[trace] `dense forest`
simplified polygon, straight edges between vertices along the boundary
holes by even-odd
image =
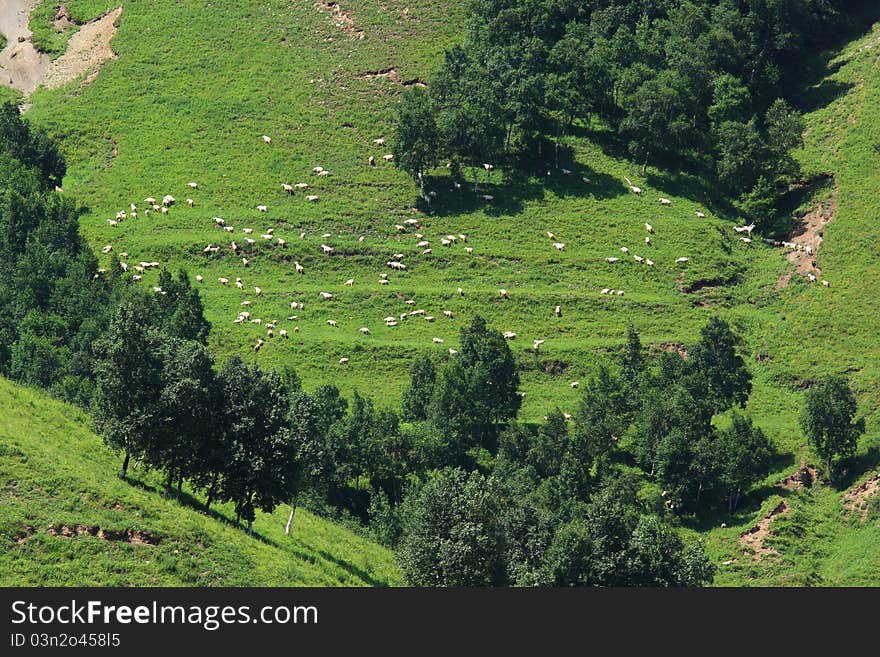
[[[823,0],[713,0],[705,2],[674,0],[635,0],[567,2],[540,0],[475,0],[470,3],[464,43],[449,50],[427,89],[415,88],[407,92],[400,107],[394,144],[396,164],[414,176],[427,203],[432,200],[425,190],[429,170],[447,161],[455,177],[463,176],[462,169],[478,170],[505,167],[506,174],[538,173],[560,166],[566,135],[585,134],[627,151],[644,172],[649,165],[693,172],[710,181],[718,201],[734,201],[745,218],[758,224],[768,221],[781,195],[800,173],[791,152],[802,144],[803,121],[790,99],[804,56],[828,41],[828,35],[851,26],[858,2]]]

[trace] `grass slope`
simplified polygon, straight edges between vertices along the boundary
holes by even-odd
[[[79,410],[49,399],[44,395],[0,379],[0,482],[0,586],[277,586],[392,585],[401,580],[390,552],[342,528],[299,509],[291,537],[283,536],[286,511],[280,507],[274,515],[259,514],[255,523],[255,540],[230,525],[233,511],[220,505],[210,516],[161,496],[159,480],[137,468],[128,484],[114,476],[120,460],[106,449],[100,439],[87,429],[88,418]],[[146,535],[156,544],[138,544],[123,540],[106,540],[87,534],[67,537],[51,534],[65,527],[99,528],[117,539],[128,531]]]
[[[816,86],[799,97],[809,127],[801,159],[808,172],[834,174],[839,206],[817,259],[832,287],[812,286],[796,275],[784,290],[775,281],[790,268],[781,251],[760,243],[742,244],[723,208],[705,207],[708,191],[684,173],[651,171],[642,177],[627,159],[609,147],[602,131],[585,129],[569,141],[575,157],[559,163],[573,172],[554,171],[507,183],[499,172],[479,187],[495,199],[488,203],[465,187],[456,191],[441,171],[431,184],[438,195],[431,215],[416,212],[414,184],[380,157],[391,149],[372,140],[390,136],[395,106],[404,88],[389,77],[363,77],[393,67],[401,80],[427,79],[446,48],[461,37],[462,3],[342,1],[348,23],[319,5],[268,0],[248,4],[161,0],[126,4],[112,45],[119,54],[91,84],[35,93],[29,118],[60,138],[70,164],[64,188],[84,204],[83,231],[96,249],[110,243],[132,263],[154,260],[204,276],[203,295],[214,329],[210,345],[222,358],[238,353],[269,366],[295,366],[308,387],[332,380],[347,394],[355,387],[387,404],[397,404],[412,356],[431,350],[442,359],[469,317],[479,312],[496,328],[519,334],[511,344],[523,369],[524,419],[535,420],[557,405],[573,413],[579,395],[569,384],[588,375],[599,356],[620,349],[629,320],[654,350],[692,341],[713,313],[730,320],[745,337],[756,384],[748,410],[784,452],[775,472],[746,500],[739,516],[707,520],[686,530],[702,534],[717,561],[736,560],[719,575],[719,584],[876,583],[880,548],[873,525],[854,524],[840,509],[838,491],[823,487],[789,497],[793,512],[779,520],[783,559],[755,561],[739,548],[738,536],[779,501],[773,483],[809,459],[797,421],[806,385],[819,374],[846,373],[852,376],[869,429],[861,444],[864,470],[875,464],[880,438],[880,350],[877,345],[877,251],[871,246],[880,180],[874,147],[880,123],[877,31],[820,61]],[[250,348],[266,329],[231,323],[247,299],[253,317],[281,320],[278,328],[300,327],[287,342],[275,337],[256,355]],[[114,229],[106,223],[123,207],[169,193],[179,200],[168,215],[128,219]],[[77,21],[95,18],[116,3],[72,0],[67,4]],[[414,316],[390,330],[381,318],[410,311],[407,299],[437,318],[433,324]],[[255,229],[248,268],[227,248],[231,239],[244,243],[243,227]],[[424,255],[412,228],[401,234],[394,226],[416,217],[433,252]],[[440,246],[442,235],[466,233],[472,256],[461,245]],[[269,227],[288,242],[283,249],[259,238]],[[650,269],[618,251],[622,245],[656,263]],[[398,274],[384,265],[400,252],[409,269]],[[244,291],[218,284],[219,276],[244,279]],[[288,196],[280,187],[306,181],[311,189]],[[231,236],[213,226],[214,215],[236,228]],[[627,192],[625,175],[645,191],[640,198]],[[653,246],[644,245],[645,222],[654,225]],[[567,245],[564,253],[553,249],[547,230]],[[224,247],[215,257],[201,254],[209,242]],[[539,356],[529,350],[533,338],[546,339]],[[599,294],[605,287],[626,290],[622,297]],[[321,255],[322,242],[337,248],[334,257]],[[306,303],[288,322],[292,300]],[[819,527],[804,531],[800,513]],[[323,178],[311,172],[316,165],[332,172]],[[305,275],[294,273],[293,260],[304,264]],[[317,292],[327,290],[336,297],[322,302]],[[379,285],[379,273],[389,273],[390,285]],[[672,207],[660,207],[659,196],[671,198]]]

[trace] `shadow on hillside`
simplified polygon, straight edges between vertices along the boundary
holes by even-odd
[[[358,578],[374,587],[388,587],[387,582],[376,579],[367,572],[360,568],[346,561],[344,561],[323,550],[319,550],[318,555],[322,558],[338,566],[350,574]]]
[[[822,173],[810,179],[792,186],[790,190],[780,197],[778,213],[766,227],[762,227],[762,233],[769,237],[780,240],[788,239],[799,223],[795,218],[799,211],[811,209],[807,206],[808,201],[812,201],[814,205],[820,201],[831,196],[834,189],[834,177],[826,173]]]
[[[863,453],[861,453],[841,463],[839,467],[837,479],[833,485],[836,490],[842,491],[848,489],[853,486],[858,479],[867,472],[875,470],[880,464],[880,447],[875,445],[870,447]]]
[[[764,504],[766,500],[772,496],[788,497],[794,490],[775,484],[760,485],[741,497],[737,509],[732,513],[728,513],[725,506],[713,509],[708,509],[695,516],[683,518],[682,523],[689,528],[702,532],[708,531],[719,527],[723,523],[732,526],[741,525],[751,521]],[[791,454],[777,452],[771,459],[770,470],[774,472],[785,472],[795,464],[795,457]]]
[[[559,168],[543,167],[527,173],[519,170],[496,172],[490,185],[486,180],[486,171],[478,170],[478,189],[475,193],[473,174],[469,169],[464,171],[467,179],[458,181],[460,188],[453,187],[453,179],[445,176],[429,176],[426,185],[426,191],[437,193],[429,204],[419,197],[417,202],[419,209],[438,218],[473,212],[481,208],[490,216],[520,214],[527,202],[542,200],[549,189],[556,197],[607,199],[628,193],[623,181],[579,163],[561,163]],[[487,200],[484,195],[492,196],[491,200]],[[563,173],[565,168],[571,173]]]
[[[214,509],[205,509],[204,502],[184,490],[179,497],[174,490],[168,498],[164,494],[164,488],[152,486],[144,481],[129,476],[124,480],[130,485],[146,492],[177,503],[181,506],[192,510],[231,527],[239,529],[246,535],[246,524],[242,523],[236,526],[235,520]],[[251,538],[275,547],[280,547],[277,542],[258,532],[256,524]]]

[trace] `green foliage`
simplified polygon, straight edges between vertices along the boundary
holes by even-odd
[[[807,391],[805,408],[801,417],[801,425],[810,445],[825,464],[828,476],[833,481],[835,476],[834,459],[851,457],[855,454],[858,438],[865,430],[864,418],[855,419],[857,408],[856,400],[848,381],[841,377],[831,377],[816,384]]]
[[[469,474],[460,469],[445,469],[429,479],[418,493],[408,497],[405,503],[403,533],[398,554],[401,569],[411,586],[480,586],[505,583],[503,527],[501,527],[499,482],[475,472]]]

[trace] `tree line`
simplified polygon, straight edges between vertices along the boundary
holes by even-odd
[[[570,2],[543,0],[472,0],[468,5],[466,34],[462,43],[449,49],[426,89],[414,88],[405,93],[399,109],[393,146],[396,165],[412,175],[423,190],[428,172],[446,160],[457,178],[469,167],[474,180],[484,164],[504,165],[512,171],[543,171],[549,166],[559,166],[559,152],[566,136],[586,130],[624,146],[644,172],[649,164],[693,171],[711,181],[719,198],[736,200],[743,215],[759,224],[769,219],[780,196],[800,172],[791,152],[801,145],[804,126],[800,113],[791,107],[792,81],[801,78],[804,57],[854,21],[853,3],[838,0],[709,0],[629,0]]]

